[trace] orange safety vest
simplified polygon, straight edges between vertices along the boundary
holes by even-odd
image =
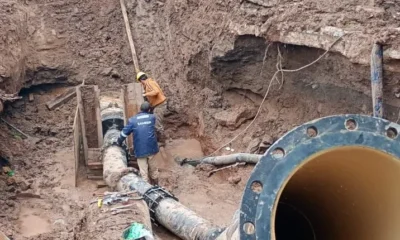
[[[150,78],[146,79],[148,80],[142,81],[142,82],[145,92],[145,96],[146,96],[150,104],[153,108],[165,102],[166,100],[166,98],[162,90],[158,84],[157,82]]]

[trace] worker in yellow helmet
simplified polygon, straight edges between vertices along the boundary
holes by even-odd
[[[143,96],[151,105],[151,111],[156,117],[156,127],[158,134],[158,136],[163,142],[164,138],[163,119],[167,109],[167,99],[159,85],[156,81],[149,77],[143,72],[138,72],[136,78],[138,82],[142,83],[144,91]]]

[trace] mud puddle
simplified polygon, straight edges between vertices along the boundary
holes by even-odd
[[[48,219],[44,217],[39,215],[37,210],[25,207],[22,207],[21,210],[19,217],[20,223],[20,232],[22,236],[27,237],[32,237],[41,234],[46,233],[51,231],[51,226]]]

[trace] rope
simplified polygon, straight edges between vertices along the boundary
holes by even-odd
[[[277,64],[280,68],[276,71],[270,81],[266,92],[262,101],[254,118],[253,119],[246,128],[234,137],[231,140],[224,144],[219,148],[207,156],[205,157],[209,157],[212,156],[216,153],[223,149],[225,147],[233,142],[240,136],[248,131],[248,130],[253,124],[261,112],[262,108],[263,105],[270,91],[272,84],[273,80],[276,78],[277,74],[281,72],[283,78],[283,73],[286,72],[295,72],[300,71],[313,65],[323,58],[332,48],[338,42],[346,35],[342,35],[333,42],[324,53],[315,60],[312,62],[304,66],[297,69],[282,69],[282,64]],[[278,59],[281,59],[281,56],[278,56]],[[265,53],[264,60],[266,59],[266,55]],[[268,46],[266,50],[267,52],[269,46]],[[262,74],[262,70],[261,72],[260,76]],[[264,67],[264,63],[263,61],[263,65]],[[279,51],[279,46],[278,49]]]

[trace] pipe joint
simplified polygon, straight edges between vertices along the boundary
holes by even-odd
[[[179,200],[172,194],[168,192],[168,191],[161,187],[156,185],[150,188],[143,194],[143,198],[149,207],[151,220],[154,222],[156,221],[156,209],[161,201],[167,198],[169,198],[173,199],[178,202]]]

